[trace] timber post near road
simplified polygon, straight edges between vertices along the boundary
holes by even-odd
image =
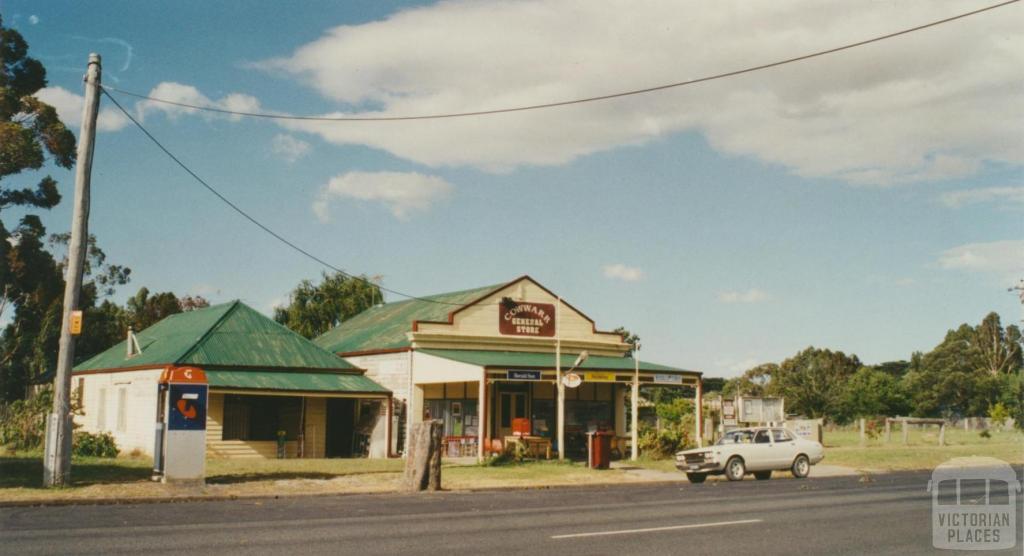
[[[404,476],[406,489],[412,492],[426,490],[436,491],[441,489],[441,450],[443,430],[443,421],[435,419],[414,424],[410,432],[409,453],[407,457]]]

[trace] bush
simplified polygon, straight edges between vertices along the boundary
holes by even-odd
[[[95,434],[82,431],[78,431],[73,434],[72,455],[77,456],[91,457],[112,458],[117,457],[119,450],[113,437],[108,433],[103,433]]]
[[[676,452],[693,447],[689,432],[676,427],[671,427],[658,431],[651,429],[641,430],[638,441],[638,446],[641,454],[652,459],[664,459],[673,457]]]
[[[45,434],[47,414],[52,410],[53,397],[52,390],[46,389],[31,398],[0,405],[0,445],[19,450],[37,450],[42,448]]]

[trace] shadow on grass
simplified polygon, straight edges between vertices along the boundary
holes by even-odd
[[[71,478],[72,486],[79,487],[103,483],[108,484],[144,481],[149,479],[152,473],[151,464],[144,460],[135,460],[89,458],[81,460],[72,460]],[[42,457],[18,457],[0,456],[0,488],[43,488],[42,481],[43,472]]]
[[[347,475],[343,474],[320,472],[303,472],[299,471],[291,472],[286,471],[284,472],[252,473],[208,476],[206,479],[207,484],[233,484],[257,481],[306,479],[317,480],[325,480]]]

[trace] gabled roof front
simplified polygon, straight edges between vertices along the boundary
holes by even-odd
[[[333,353],[348,353],[375,350],[395,349],[409,347],[410,343],[407,333],[411,332],[413,321],[438,321],[447,320],[450,313],[490,293],[506,286],[506,283],[467,290],[428,296],[421,298],[389,303],[367,309],[313,340],[320,347]]]
[[[76,366],[75,372],[132,368],[159,367],[169,365],[194,365],[205,368],[256,368],[264,370],[310,369],[327,370],[356,370],[353,366],[334,354],[324,350],[305,338],[236,300],[202,309],[172,315],[136,334],[141,353],[131,356],[126,356],[126,341],[122,342]]]

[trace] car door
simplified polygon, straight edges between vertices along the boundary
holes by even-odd
[[[792,434],[784,429],[779,428],[771,430],[772,440],[772,460],[774,469],[788,469],[796,457],[798,448]]]
[[[771,435],[769,429],[760,429],[755,432],[752,443],[744,447],[746,455],[745,458],[746,468],[750,471],[755,471],[768,470],[773,468],[773,450]]]

